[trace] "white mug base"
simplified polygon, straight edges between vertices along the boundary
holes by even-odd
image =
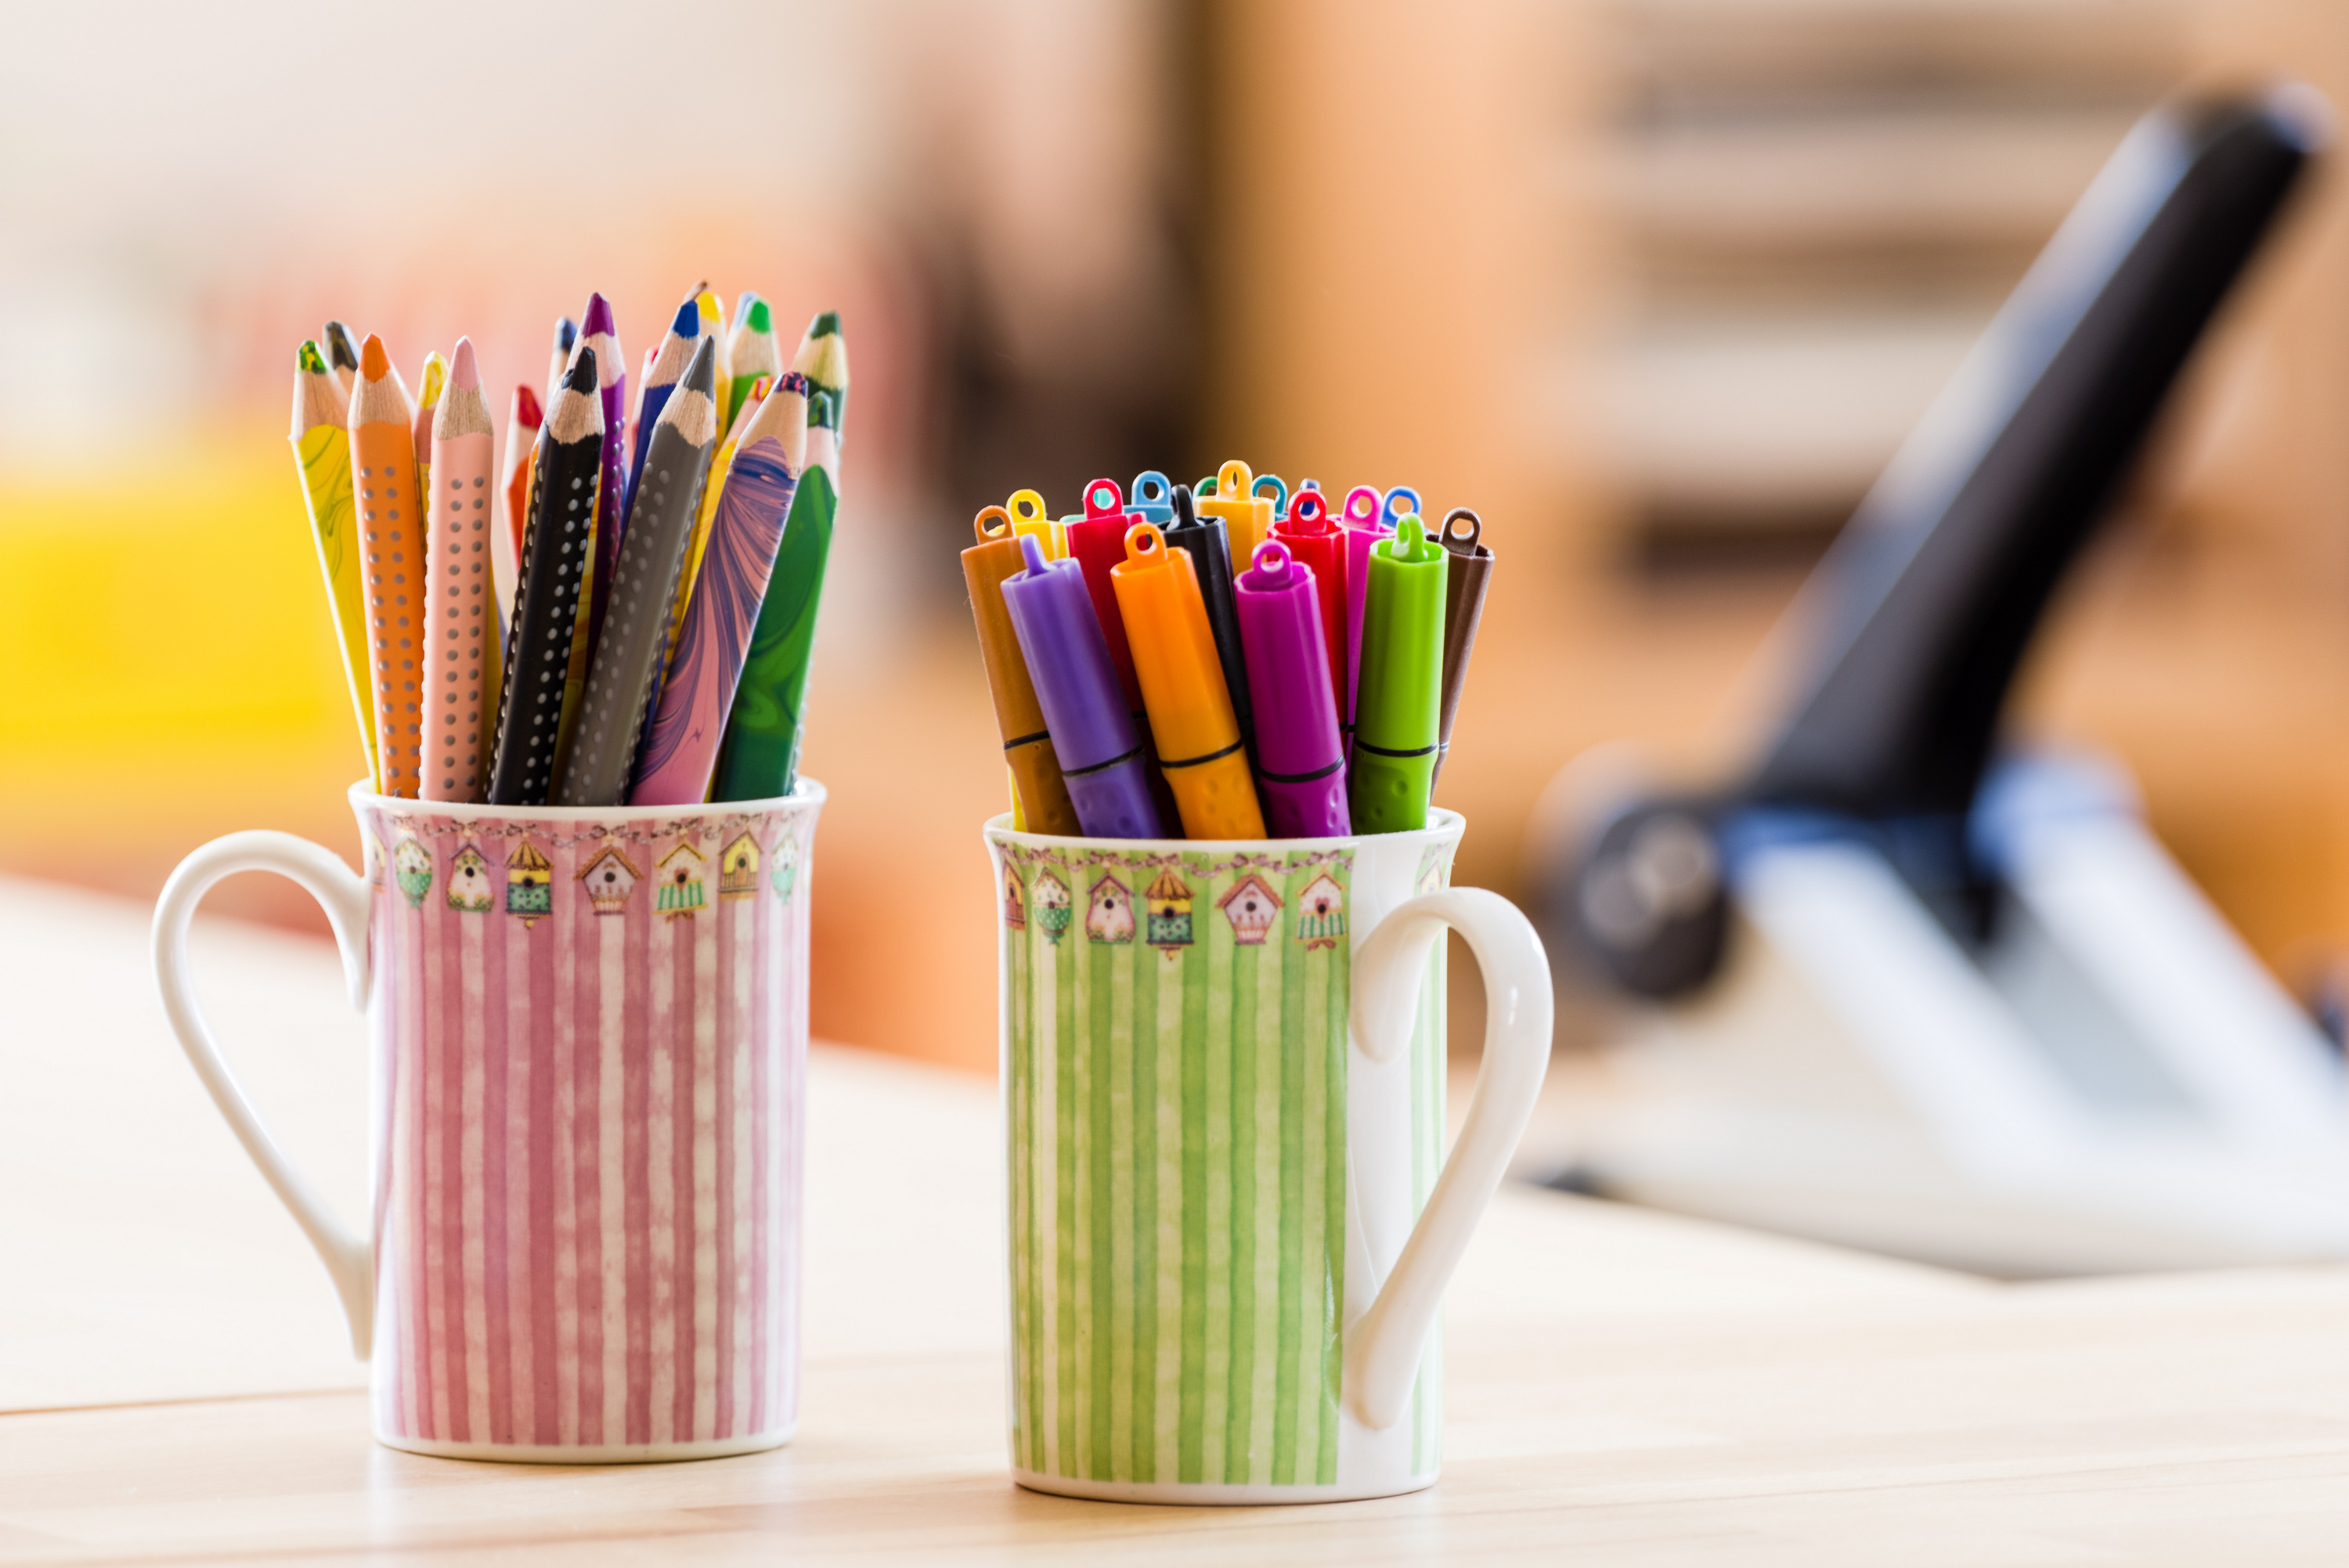
[[[456,1442],[395,1436],[377,1430],[376,1440],[388,1448],[430,1457],[469,1460],[531,1464],[602,1465],[683,1461],[730,1457],[774,1449],[789,1442],[796,1431],[794,1426],[747,1437],[657,1444],[577,1445],[548,1445]]]
[[[1208,1506],[1255,1506],[1341,1502],[1399,1495],[1429,1488],[1438,1478],[1438,1470],[1379,1483],[1307,1485],[1112,1481],[1071,1478],[1033,1471],[1014,1466],[1011,1473],[1016,1483],[1026,1490],[1086,1500],[1143,1504]]]

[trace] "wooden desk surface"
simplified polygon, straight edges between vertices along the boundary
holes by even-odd
[[[575,1470],[434,1461],[376,1447],[326,1278],[205,1102],[165,1031],[144,974],[144,912],[81,894],[0,884],[0,1563],[321,1562],[384,1557],[448,1563],[1163,1560],[1382,1562],[1453,1558],[1625,1563],[1926,1564],[2336,1562],[2349,1528],[2349,1272],[2327,1268],[2013,1287],[1527,1190],[1505,1192],[1462,1268],[1449,1310],[1446,1475],[1432,1491],[1382,1501],[1296,1509],[1144,1510],[1028,1495],[1006,1480],[993,1088],[854,1051],[819,1049],[812,1075],[805,1399],[800,1437],[778,1453],[687,1465]],[[198,936],[215,1020],[286,1140],[345,1202],[358,1194],[359,1041],[326,952],[302,941],[218,923]]]

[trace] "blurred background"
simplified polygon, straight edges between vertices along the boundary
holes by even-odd
[[[362,768],[285,432],[294,346],[330,315],[381,334],[405,373],[469,333],[498,392],[545,378],[550,326],[599,288],[615,301],[631,367],[696,281],[773,300],[786,335],[821,307],[843,313],[856,383],[805,767],[833,791],[819,837],[813,1023],[820,1037],[989,1072],[996,1057],[991,888],[978,825],[1006,804],[995,733],[955,560],[976,510],[1026,484],[1068,512],[1088,477],[1206,473],[1226,457],[1328,489],[1412,483],[1433,510],[1475,505],[1501,561],[1440,802],[1469,816],[1458,880],[1524,894],[1528,822],[1557,769],[1594,744],[1630,738],[1669,769],[1727,768],[1773,711],[1764,634],[1868,483],[2136,116],[2179,90],[2296,75],[2349,105],[2349,13],[2332,0],[1493,0],[1440,6],[1340,0],[879,0],[854,5],[717,0],[673,16],[593,0],[553,13],[423,1],[389,14],[249,0],[231,18],[140,1],[19,14],[0,69],[0,329],[16,366],[0,390],[0,871],[150,899],[185,851],[223,830],[279,826],[357,856],[342,791]],[[2319,178],[2197,357],[2121,518],[2067,590],[2025,676],[2024,730],[2111,749],[2138,776],[2155,830],[2286,985],[2312,995],[2349,941],[2349,245],[2337,178]],[[214,905],[320,935],[325,923],[289,883],[237,878]],[[1604,1020],[1567,1007],[1562,1045],[1585,1045]],[[901,983],[917,941],[926,983]]]

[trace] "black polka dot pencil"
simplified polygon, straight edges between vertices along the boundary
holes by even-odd
[[[418,790],[422,678],[424,530],[413,438],[414,406],[378,336],[370,334],[362,346],[347,424],[357,478],[372,701],[376,711],[378,789],[384,795],[414,799]]]
[[[634,482],[634,495],[604,625],[594,650],[580,726],[556,799],[564,806],[623,805],[667,643],[670,609],[708,477],[717,439],[716,344],[705,334],[663,407]]]
[[[459,338],[431,429],[432,459],[424,480],[428,488],[426,708],[422,743],[421,795],[424,799],[474,803],[483,799],[501,656],[492,557],[494,540],[494,431],[472,345]]]
[[[538,439],[516,608],[507,641],[503,690],[488,799],[494,805],[546,804],[554,780],[555,744],[576,616],[583,566],[589,550],[601,469],[603,424],[593,350],[581,347],[546,413]]]

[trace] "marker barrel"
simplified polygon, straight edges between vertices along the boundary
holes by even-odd
[[[1231,536],[1222,520],[1200,517],[1190,511],[1185,492],[1177,490],[1175,523],[1163,531],[1165,545],[1189,554],[1206,620],[1243,745],[1252,763],[1255,748],[1255,722],[1240,635],[1233,607]]]
[[[1350,676],[1345,655],[1349,645],[1348,576],[1348,535],[1330,515],[1326,500],[1318,490],[1301,490],[1291,499],[1286,516],[1274,523],[1268,537],[1283,544],[1291,559],[1311,572],[1328,667],[1327,688],[1333,696],[1333,723],[1340,720],[1335,699],[1345,697]]]
[[[1143,839],[1166,836],[1152,795],[1145,751],[1118,686],[1101,624],[1093,611],[1081,566],[1071,560],[1050,561],[1040,542],[1027,535],[1020,540],[1025,570],[1005,580],[1000,589],[1042,711],[1080,825],[1088,837]]]
[[[1492,551],[1480,543],[1481,520],[1470,508],[1457,508],[1446,515],[1439,538],[1446,554],[1446,584],[1439,742],[1434,775],[1438,779],[1448,750],[1495,560]]]
[[[1337,721],[1317,575],[1275,535],[1257,548],[1253,565],[1236,579],[1236,604],[1257,721],[1257,778],[1268,830],[1274,838],[1340,837],[1351,832],[1345,753]]]
[[[1346,589],[1348,603],[1347,641],[1341,725],[1350,731],[1355,724],[1359,697],[1369,556],[1376,543],[1393,535],[1393,527],[1384,518],[1378,490],[1371,487],[1356,487],[1346,498],[1341,520],[1346,532]]]
[[[1165,776],[1174,793],[1184,832],[1192,839],[1262,839],[1264,822],[1189,552],[1170,550],[1156,526],[1142,522],[1128,531],[1127,558],[1112,575],[1133,648],[1139,679]]]
[[[1356,831],[1375,833],[1424,828],[1439,738],[1446,553],[1423,533],[1417,517],[1406,517],[1393,540],[1381,541],[1369,554],[1358,708],[1350,762],[1350,805]]]
[[[1081,830],[1000,587],[1005,581],[1025,569],[1020,545],[1002,508],[988,507],[978,515],[978,543],[961,552],[961,562],[999,729],[1013,781],[1016,812],[1023,830],[1058,836],[1077,836]]]

